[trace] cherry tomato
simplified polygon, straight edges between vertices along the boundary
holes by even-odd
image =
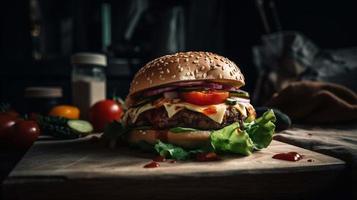
[[[16,123],[13,127],[13,132],[11,136],[10,140],[13,145],[18,148],[27,148],[31,146],[33,142],[37,139],[40,133],[40,130],[38,125],[36,121],[28,120],[20,120],[16,122]]]
[[[63,118],[72,119],[78,119],[80,115],[80,112],[78,108],[74,106],[66,105],[59,105],[54,107],[53,107],[49,113],[50,116],[65,117]]]
[[[192,91],[190,92],[184,92],[180,93],[180,97],[185,101],[196,105],[209,105],[223,103],[229,96],[229,92],[221,91]]]
[[[9,115],[5,113],[1,113],[0,116],[0,139],[5,139],[9,138],[12,133],[12,128],[16,123],[18,120],[17,118],[11,115]]]
[[[123,115],[123,111],[120,105],[117,101],[111,100],[103,100],[96,103],[90,108],[89,117],[90,122],[93,124],[95,131],[100,132],[104,130],[105,125],[115,120],[120,120],[121,116]]]

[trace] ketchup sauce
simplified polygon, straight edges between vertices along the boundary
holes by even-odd
[[[196,156],[196,160],[200,162],[215,161],[221,160],[220,159],[220,158],[216,153],[212,152],[207,152],[209,153],[198,153]]]
[[[156,168],[160,166],[161,165],[157,162],[153,161],[149,163],[145,165],[144,164],[144,168]]]
[[[273,156],[272,158],[281,160],[290,161],[291,161],[295,162],[300,160],[303,159],[303,155],[300,154],[296,152],[289,152],[287,153],[280,153]]]
[[[210,106],[206,108],[203,110],[203,112],[204,114],[209,115],[216,114],[217,112],[216,107],[214,106]]]

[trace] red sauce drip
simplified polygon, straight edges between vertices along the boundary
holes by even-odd
[[[207,152],[209,153],[198,153],[196,156],[196,160],[200,162],[212,161],[216,161],[220,160],[220,158],[216,153],[212,152]]]
[[[272,158],[277,159],[288,161],[298,161],[302,159],[303,159],[303,155],[300,154],[296,152],[290,152],[286,153],[280,153],[273,156]]]
[[[166,131],[157,131],[157,137],[155,137],[163,142],[166,142],[168,139],[168,132]]]
[[[153,161],[149,163],[145,165],[144,164],[144,168],[156,168],[160,166],[161,165],[157,162]]]
[[[167,159],[163,156],[158,156],[154,158],[153,161],[158,162],[165,162],[166,160]]]
[[[216,107],[214,106],[210,106],[206,108],[203,110],[203,112],[204,114],[209,115],[216,114],[217,112]]]
[[[176,163],[178,161],[174,160],[170,160],[169,163]]]

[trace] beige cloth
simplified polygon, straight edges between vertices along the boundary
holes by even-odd
[[[335,124],[341,122],[346,122],[357,121],[357,95],[352,91],[340,85],[328,83],[309,81],[301,81],[297,82],[294,82],[290,84],[282,90],[274,95],[266,105],[269,107],[277,108],[290,116],[293,121],[297,121],[305,123],[330,123]]]

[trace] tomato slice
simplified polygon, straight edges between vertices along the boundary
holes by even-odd
[[[223,91],[193,91],[189,92],[184,92],[180,93],[180,98],[186,102],[197,105],[209,105],[223,103],[229,96],[229,92]]]

